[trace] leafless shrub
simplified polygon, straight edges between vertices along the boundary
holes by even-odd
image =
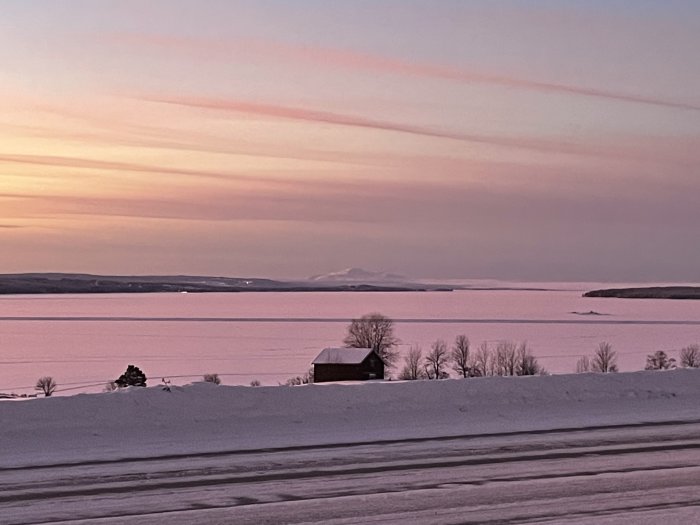
[[[57,384],[51,375],[39,378],[35,386],[35,389],[43,393],[45,397],[50,397],[55,391],[57,387]]]
[[[475,352],[467,354],[466,377],[505,376],[547,375],[547,371],[542,367],[525,342],[518,344],[512,341],[500,341],[493,350],[489,346],[484,340]],[[464,374],[463,370],[460,366],[459,371]]]
[[[528,347],[526,342],[522,342],[518,347],[516,361],[517,359],[516,375],[521,376],[546,375],[546,371],[539,363],[536,357],[531,352]]]
[[[252,387],[256,387],[261,386],[261,382],[259,380],[255,379],[250,382],[250,386]]]
[[[576,362],[576,373],[584,373],[591,372],[592,368],[591,361],[588,356],[583,356]]]
[[[221,381],[217,373],[212,373],[210,374],[204,374],[203,378],[204,382],[212,383],[217,385],[221,385]]]
[[[452,348],[450,357],[453,365],[453,369],[464,378],[470,377],[472,374],[471,370],[470,347],[470,342],[466,335],[458,335]]]
[[[652,354],[647,356],[645,370],[665,370],[672,369],[676,367],[675,360],[674,358],[669,358],[664,351],[659,350]]]
[[[617,356],[610,343],[606,342],[601,342],[594,354],[591,364],[591,372],[608,373],[618,372],[617,362]]]
[[[500,341],[496,347],[495,354],[494,375],[501,376],[512,376],[516,374],[517,360],[517,354],[516,356],[517,345],[511,341]]]
[[[290,386],[297,386],[301,385],[310,384],[314,382],[314,375],[313,368],[312,368],[304,374],[299,376],[292,377],[286,380],[285,385]]]
[[[680,366],[684,368],[700,368],[700,345],[696,344],[692,344],[680,350]]]
[[[405,362],[404,366],[399,375],[399,379],[404,380],[414,380],[423,379],[425,376],[421,365],[422,359],[422,349],[418,346],[412,346],[409,350],[404,360]]]
[[[428,379],[444,379],[449,377],[446,367],[449,359],[449,353],[447,345],[444,340],[439,339],[432,344],[430,352],[425,356],[425,371]]]

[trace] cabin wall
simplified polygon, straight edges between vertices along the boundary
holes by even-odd
[[[362,364],[314,364],[314,382],[318,383],[336,381],[359,381],[373,379],[384,379],[384,366],[380,359],[374,358],[372,364],[368,358]]]

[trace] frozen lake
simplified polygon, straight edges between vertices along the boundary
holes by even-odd
[[[324,346],[340,346],[350,319],[372,312],[380,312],[396,320],[396,335],[402,340],[401,350],[417,344],[426,349],[439,337],[451,343],[458,334],[467,334],[474,348],[483,341],[526,340],[542,364],[552,373],[572,372],[579,356],[592,353],[600,341],[612,342],[622,371],[643,369],[647,353],[662,349],[675,356],[679,348],[700,341],[700,301],[640,300],[582,298],[586,285],[571,285],[559,290],[468,290],[451,292],[351,293],[275,293],[0,296],[0,392],[31,392],[38,376],[53,375],[63,392],[100,391],[106,382],[119,376],[129,363],[141,367],[154,385],[164,376],[177,385],[200,379],[203,373],[218,373],[226,384],[247,384],[255,378],[266,384],[275,384],[307,370],[311,361]],[[580,315],[573,312],[598,312],[605,315]]]

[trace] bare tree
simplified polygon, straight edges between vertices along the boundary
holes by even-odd
[[[480,376],[486,376],[493,375],[493,360],[488,343],[484,340],[479,347],[474,357],[473,368],[475,375]]]
[[[511,341],[502,341],[497,344],[495,352],[495,359],[494,374],[500,376],[512,376],[516,374],[517,360],[517,354],[516,356],[517,345]]]
[[[684,368],[700,368],[700,347],[697,343],[683,348],[680,352],[680,365]]]
[[[546,374],[546,370],[540,365],[536,357],[531,352],[528,347],[526,342],[523,342],[518,346],[516,362],[517,360],[516,375],[521,376],[544,375]]]
[[[204,382],[212,383],[217,385],[221,385],[221,381],[217,373],[213,373],[211,374],[204,374],[203,379]]]
[[[405,364],[399,376],[399,379],[404,380],[414,380],[423,379],[425,376],[421,366],[422,358],[422,349],[418,346],[412,346],[405,357]]]
[[[470,342],[466,335],[458,335],[452,348],[451,353],[451,357],[453,365],[453,369],[464,378],[466,378],[472,375],[471,369],[470,348]]]
[[[594,354],[591,364],[591,371],[602,373],[610,373],[618,371],[617,362],[617,356],[610,343],[606,342],[601,342]]]
[[[592,371],[591,359],[587,356],[583,356],[576,362],[576,373],[586,373]]]
[[[348,346],[356,348],[371,348],[380,356],[388,368],[394,367],[398,356],[398,352],[395,348],[399,340],[394,334],[394,323],[390,318],[378,313],[372,313],[361,317],[360,319],[354,319],[348,327],[348,332],[343,342]]]
[[[255,379],[251,381],[250,384],[251,387],[256,387],[261,386],[261,382],[259,380]]]
[[[445,341],[439,339],[432,344],[430,352],[425,356],[425,368],[428,379],[443,379],[449,377],[449,375],[445,369],[448,363],[449,357],[449,353],[447,345]]]
[[[310,384],[314,383],[314,371],[311,367],[304,375],[292,377],[286,380],[285,385],[290,386],[296,386]],[[251,384],[251,386],[256,386],[254,385]]]
[[[35,389],[43,393],[45,397],[50,397],[55,391],[57,387],[56,381],[50,376],[40,377],[35,385]]]
[[[671,369],[676,367],[675,360],[674,358],[669,358],[664,351],[659,350],[652,354],[647,356],[645,370],[666,370]]]

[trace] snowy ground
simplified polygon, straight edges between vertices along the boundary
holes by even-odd
[[[663,372],[390,383],[245,388],[198,384],[166,392],[155,388],[37,400],[0,402],[0,523],[169,523],[519,523],[523,522],[620,523],[698,523],[700,512],[700,370]]]

